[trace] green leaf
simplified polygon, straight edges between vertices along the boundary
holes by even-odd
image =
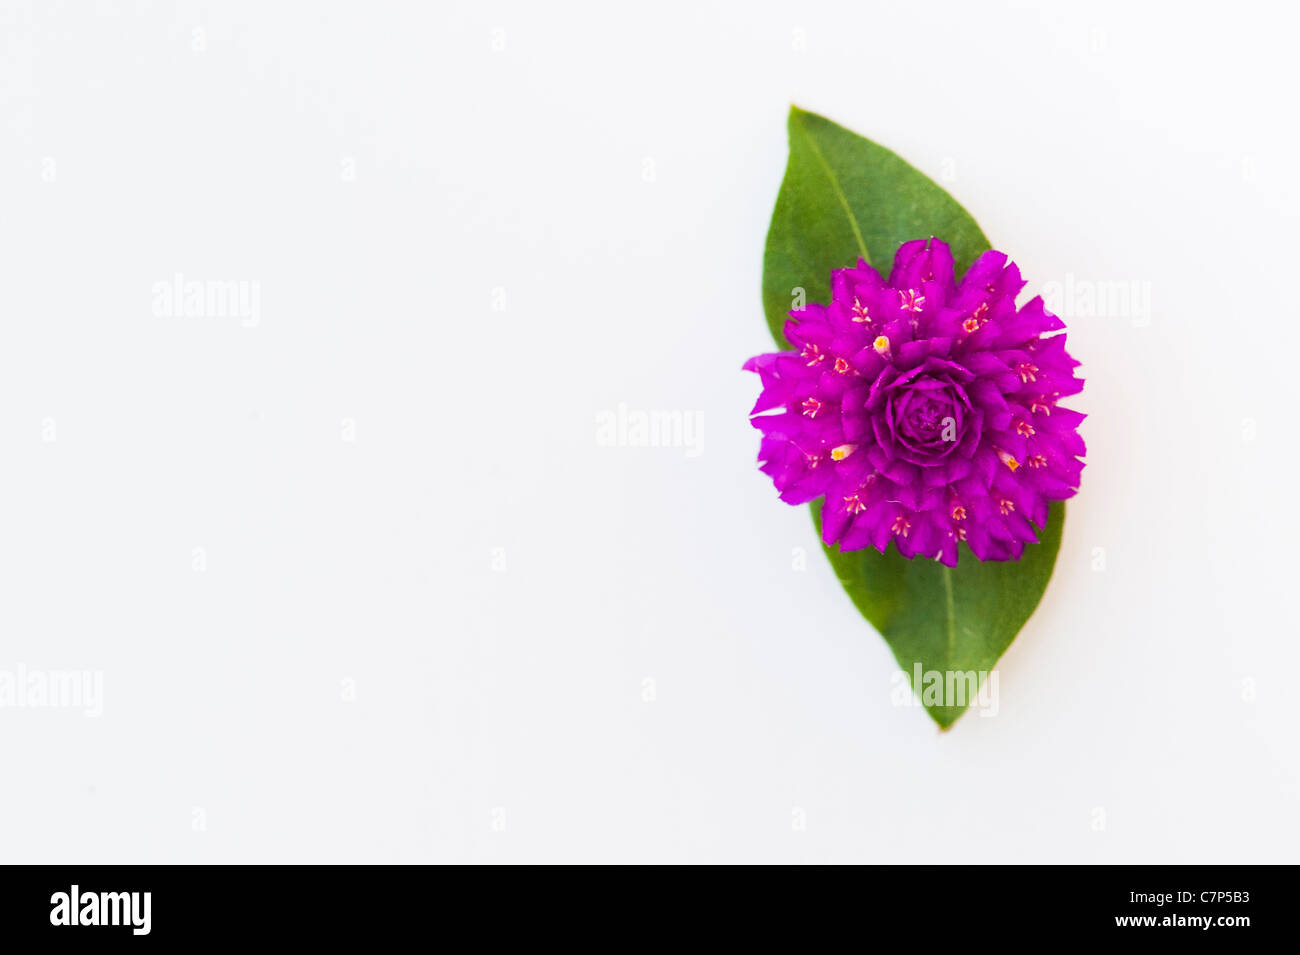
[[[764,257],[763,300],[769,328],[780,349],[789,347],[782,330],[800,288],[809,302],[828,302],[830,270],[852,266],[860,256],[888,277],[895,250],[907,240],[936,236],[950,244],[959,277],[990,244],[971,216],[937,184],[890,151],[818,115],[792,107],[789,118],[790,158],[769,229]],[[1048,524],[1018,562],[979,562],[963,543],[956,569],[928,560],[907,561],[891,548],[884,556],[871,549],[846,553],[825,548],[838,577],[860,612],[884,637],[911,682],[918,664],[924,675],[990,671],[1037,606],[1052,574],[1066,510],[1059,502],[1051,507]],[[924,685],[914,687],[934,720],[945,730],[966,710],[949,698],[927,703]]]
[[[834,546],[824,548],[841,583],[857,607],[885,639],[924,704],[925,678],[918,687],[914,675],[918,663],[923,674],[938,673],[947,685],[948,674],[989,673],[1037,606],[1051,576],[1059,547],[1065,512],[1064,503],[1054,502],[1038,544],[1027,546],[1020,562],[977,561],[965,546],[955,569],[925,558],[908,561],[891,548],[884,556],[871,548],[844,553]],[[945,730],[965,711],[966,706],[926,704],[927,713]],[[814,519],[818,517],[821,502],[813,503]]]
[[[862,256],[887,278],[898,246],[909,240],[937,235],[950,245],[959,277],[990,244],[969,214],[935,183],[892,152],[816,114],[792,107],[789,118],[790,157],[769,230],[764,256],[763,299],[769,327],[780,348],[789,347],[782,332],[797,289],[804,289],[807,302],[829,302],[829,271],[855,265]]]

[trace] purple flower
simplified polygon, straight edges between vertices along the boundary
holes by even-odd
[[[823,496],[822,527],[824,541],[849,551],[871,546],[884,553],[892,540],[903,556],[933,558],[954,567],[963,540],[978,560],[1016,560],[1047,520],[1049,503],[1076,494],[1086,448],[1076,429],[1085,416],[1059,406],[1058,401],[1083,389],[1062,334],[1049,334],[1065,327],[1036,297],[1018,310],[1014,300],[1024,285],[1018,269],[1003,252],[985,251],[958,284],[949,246],[933,238],[902,244],[887,282],[866,262],[831,273],[832,302],[792,312],[784,333],[796,350],[756,356],[743,367],[760,375],[763,390],[751,414],[753,425],[763,432],[759,459],[786,503],[802,504]]]

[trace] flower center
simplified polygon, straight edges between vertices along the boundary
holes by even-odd
[[[946,381],[930,378],[918,378],[908,384],[892,404],[892,429],[896,438],[904,444],[913,448],[940,451],[950,450],[952,444],[960,440],[963,429],[962,410],[952,388]]]
[[[943,425],[943,419],[950,416],[950,404],[936,400],[931,397],[926,397],[919,401],[912,401],[906,413],[902,431],[909,436],[925,442],[931,441],[937,436]]]
[[[933,376],[920,373],[900,382],[892,387],[883,419],[878,424],[877,438],[886,445],[886,450],[913,464],[924,467],[942,464],[961,444],[970,427],[979,428],[978,422],[972,425],[971,406],[963,388],[944,375]]]

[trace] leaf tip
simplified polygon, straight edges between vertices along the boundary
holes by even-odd
[[[797,104],[791,103],[788,115],[788,124],[792,126],[797,122],[801,122],[809,118],[821,118],[817,113],[804,109]]]
[[[948,707],[938,708],[926,707],[927,711],[937,725],[941,733],[947,734],[965,711],[965,707],[959,708],[952,708]],[[957,712],[947,712],[952,709],[957,709]]]

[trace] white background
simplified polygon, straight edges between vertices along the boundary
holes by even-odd
[[[480,861],[1296,862],[1300,763],[1293,713],[1300,648],[1294,614],[1297,156],[1295,14],[1275,5],[1088,3],[1045,6],[977,3],[707,4],[40,4],[4,3],[0,58],[0,671],[90,670],[103,674],[103,716],[65,707],[0,707],[0,858],[7,862]],[[786,159],[785,116],[794,101],[894,148],[956,195],[1032,282],[1135,282],[1150,292],[1151,315],[1068,316],[1072,351],[1083,363],[1088,463],[1046,599],[1002,661],[998,716],[966,715],[949,734],[889,697],[893,658],[832,579],[804,509],[785,507],[754,464],[759,438],[745,419],[758,385],[739,365],[770,346],[759,299],[763,239]],[[598,446],[596,416],[619,406],[702,415],[700,450]],[[153,286],[174,277],[257,283],[261,320],[155,314]]]

